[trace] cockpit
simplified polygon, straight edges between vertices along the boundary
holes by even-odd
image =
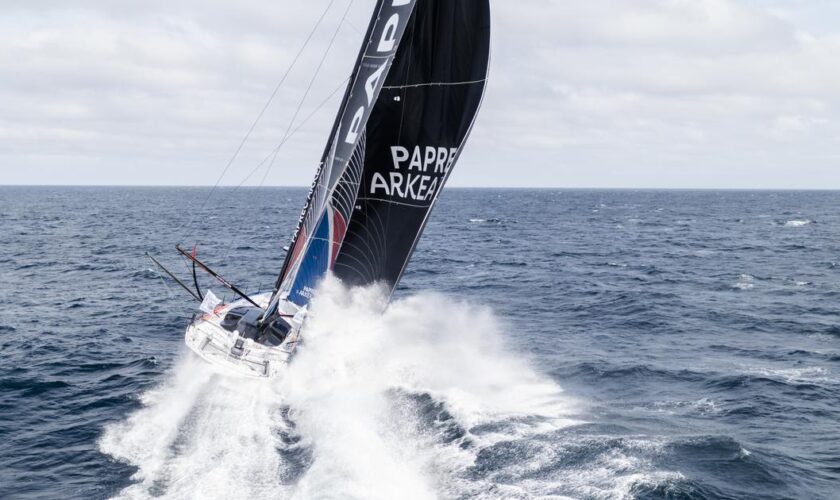
[[[261,344],[273,347],[281,345],[293,327],[281,317],[276,317],[266,325],[261,325],[260,320],[265,310],[254,307],[242,306],[230,309],[220,323],[220,327],[231,332],[238,331],[241,340],[250,339]]]

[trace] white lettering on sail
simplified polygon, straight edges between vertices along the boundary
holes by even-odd
[[[400,163],[408,159],[409,155],[408,151],[405,147],[399,146],[391,146],[391,152],[395,170],[396,168],[398,171],[400,167]]]
[[[427,177],[425,176],[409,176],[406,185],[406,197],[409,197],[413,199],[417,199],[417,196],[414,190],[415,185],[420,178],[421,177]]]
[[[423,201],[428,201],[434,198],[436,190],[442,178],[441,176],[433,176],[429,175],[408,173],[404,174],[400,172],[390,172],[388,178],[379,172],[375,172],[372,177],[370,188],[370,195],[383,195],[388,197],[408,200]]]
[[[383,33],[377,49],[380,52],[388,52],[393,50],[396,40],[396,35],[399,18],[399,15],[395,13],[389,19],[383,29]]]
[[[416,145],[411,150],[402,146],[391,146],[390,150],[393,163],[393,171],[386,173],[374,172],[369,185],[370,195],[382,195],[392,198],[427,202],[434,199],[436,191],[451,167],[457,153],[457,148],[452,148]]]
[[[345,141],[346,143],[355,144],[359,131],[364,114],[365,108],[363,107],[358,108],[351,121]]]
[[[359,132],[367,110],[370,108],[378,88],[382,76],[390,61],[387,61],[367,77],[364,87],[367,99],[366,104],[359,106],[355,112],[351,121],[344,141],[348,144],[355,144],[358,138]],[[381,53],[385,53],[393,51],[397,42],[400,23],[400,14],[395,12],[391,16],[386,22],[383,27],[379,42],[376,47],[376,52]],[[399,7],[409,5],[413,0],[393,0],[392,7]]]
[[[435,165],[434,172],[436,173],[443,172],[444,165],[448,156],[447,148],[438,148],[437,160]]]
[[[425,154],[423,166],[423,171],[426,172],[429,166],[434,162],[437,155],[437,148],[429,146],[426,146],[425,150]]]
[[[365,89],[367,100],[367,104],[369,105],[372,103],[377,85],[386,67],[384,63],[366,79]]]
[[[378,172],[375,172],[372,179],[371,186],[371,194],[377,194],[377,189],[381,188],[386,196],[390,196],[391,193],[389,185],[382,174]]]
[[[346,143],[353,144],[356,142],[364,116],[366,106],[360,106],[355,113],[349,127],[345,140]],[[366,79],[365,90],[367,101],[367,106],[370,106],[373,100],[379,80],[386,68],[387,64],[383,64]]]
[[[401,189],[404,178],[402,174],[395,172],[391,172],[390,175],[391,186],[392,196],[397,194],[402,198],[406,197]]]
[[[394,170],[399,170],[410,157],[409,170],[415,169],[419,171],[428,172],[430,166],[434,165],[433,173],[439,174],[447,172],[457,153],[457,148],[453,148],[426,146],[416,146],[410,151],[402,146],[390,146]]]
[[[424,201],[427,201],[433,199],[434,197],[438,182],[439,177],[434,177],[429,187],[427,194],[424,199]]]
[[[414,148],[413,153],[411,158],[411,162],[409,166],[409,170],[415,168],[418,170],[420,170],[422,166],[420,148],[419,146]]]
[[[417,195],[417,199],[425,199],[427,188],[428,190],[427,182],[430,178],[430,176],[425,175],[421,177],[421,179],[418,188]]]

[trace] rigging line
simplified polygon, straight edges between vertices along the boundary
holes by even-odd
[[[281,140],[280,145],[269,155],[272,159],[268,166],[259,186],[262,186],[270,171],[273,166],[279,151],[279,147],[283,145],[289,137],[295,122],[322,68],[327,57],[331,50],[353,4],[355,0],[350,0],[347,5],[340,20],[333,33],[329,43],[321,57],[320,61],[308,83],[306,90],[298,103],[294,113],[290,120]],[[267,156],[240,184],[237,188],[241,186],[252,175],[268,158]],[[232,244],[232,239],[228,246],[228,255]]]
[[[348,19],[346,22],[347,25],[355,31],[361,36],[364,36],[364,32],[363,32],[359,29]]]
[[[157,265],[153,265],[152,269],[164,285],[170,297],[170,301],[176,299],[176,295],[162,275],[161,275]],[[176,300],[177,306],[182,316],[187,317],[188,315],[185,310],[183,304]],[[154,262],[150,255],[149,256],[147,252],[147,257]]]
[[[259,187],[263,186],[276,160],[279,153],[279,149],[276,149],[271,160],[262,177],[258,186]]]
[[[175,246],[179,253],[196,264],[227,288],[256,307],[261,308],[263,307],[255,302],[244,292],[214,271],[205,264],[185,251],[185,250],[178,245]]]
[[[176,232],[179,233],[185,227],[191,227],[197,212],[201,211],[207,203],[214,192],[218,187],[224,177],[239,154],[260,120],[265,113],[281,87],[298,61],[330,9],[336,0],[330,0],[290,64],[287,68],[274,90],[234,152],[232,156],[227,163],[210,192],[202,203],[198,210],[192,211],[192,216],[187,224],[180,227]]]
[[[185,272],[189,274],[191,271],[189,265],[187,264],[187,260],[182,257],[179,261],[180,261],[184,268]]]
[[[315,107],[312,112],[308,115],[266,156],[262,159],[240,183],[231,190],[233,192],[242,187],[252,175],[254,175],[271,157],[273,162],[280,150],[285,144],[289,140],[307,124],[347,83],[350,79],[349,75],[324,99]],[[227,245],[228,250],[222,261],[226,261],[229,256],[233,239],[233,235]],[[264,175],[263,181],[266,179]]]
[[[265,157],[254,168],[234,189],[241,187],[269,158],[276,157],[281,147],[315,115],[350,79],[352,75],[346,78],[292,131],[292,127],[300,112],[305,101],[308,96],[317,77],[334,43],[341,28],[347,21],[347,16],[355,0],[350,0],[347,5],[344,12],[316,69],[308,84],[306,91],[299,101],[296,109],[283,135],[279,144]],[[259,185],[262,186],[268,173],[268,170]]]
[[[276,156],[279,151],[285,144],[290,139],[330,100],[344,85],[349,80],[349,76],[319,104],[295,129],[266,155],[237,186],[233,187],[233,191],[243,186],[248,179],[256,173],[259,169],[261,167],[274,156]]]
[[[178,278],[170,271],[166,268],[150,254],[146,251],[146,256],[150,259],[152,263],[160,269],[164,271],[169,277],[185,290],[194,298],[201,303],[202,299],[188,287]]]
[[[383,86],[382,89],[397,89],[412,88],[428,86],[450,86],[467,85],[485,82],[486,78],[480,79],[467,81],[447,82],[427,82],[423,83],[411,84],[388,86]]]
[[[164,285],[168,292],[171,300],[175,300],[176,296],[168,284],[159,271],[155,270],[155,272],[158,277]],[[182,316],[186,317],[187,315],[183,308],[183,307],[180,303],[179,308]]]
[[[337,188],[334,183],[333,188],[321,191],[325,198],[319,201],[318,193],[314,190],[322,188],[318,183],[326,169],[327,175],[331,176],[332,165],[326,167],[326,162],[334,162],[334,157],[338,142],[331,137],[332,144],[328,144],[324,153],[325,157],[319,165],[314,182],[308,196],[297,227],[294,232],[291,247],[295,245],[300,237],[300,230],[304,228],[310,217],[314,217],[311,212],[312,204],[328,203]],[[269,306],[269,310],[274,311],[273,306],[276,307],[282,283],[291,271],[289,270],[291,251],[286,252],[285,260],[276,283],[273,295],[273,299]],[[340,109],[332,134],[336,134],[340,132],[341,121],[343,121],[346,109]],[[372,40],[368,40],[357,60],[356,65],[364,64],[365,53]],[[344,99],[349,99],[352,93],[352,88],[359,76],[354,67],[355,76]],[[342,18],[339,28],[343,25],[354,0],[350,0]],[[380,0],[379,9],[375,15],[378,20],[383,4]],[[338,33],[338,28],[329,44],[332,45]],[[291,264],[293,269],[298,269],[300,265],[298,262],[297,266]],[[374,25],[368,28],[372,30]]]
[[[349,81],[350,77],[347,77],[308,115],[285,137],[281,141],[278,145],[267,154],[254,168],[233,190],[237,189],[243,186],[245,182],[265,164],[271,158],[276,155],[285,144],[289,140],[306,125],[307,122],[330,101],[341,88]]]
[[[283,135],[282,142],[285,142],[300,112],[305,101],[308,96],[317,77],[320,72],[327,57],[336,40],[337,36],[345,22],[348,14],[355,0],[349,0],[342,17],[335,30],[325,51],[324,52],[314,73],[310,80],[306,90],[297,107]],[[267,176],[274,162],[272,161],[263,178],[263,183]],[[273,156],[276,158],[277,153]]]

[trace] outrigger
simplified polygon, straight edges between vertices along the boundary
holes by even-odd
[[[299,344],[309,305],[318,284],[330,271],[347,286],[363,286],[379,282],[392,295],[408,263],[439,194],[462,151],[479,109],[486,83],[489,54],[490,17],[488,0],[378,0],[310,191],[272,293],[248,295],[197,258],[195,246],[191,253],[176,245],[178,252],[192,263],[193,290],[151,256],[151,260],[201,304],[201,314],[192,318],[185,335],[186,345],[205,360],[228,371],[252,377],[270,377],[279,373]],[[202,294],[196,272],[199,267],[240,298],[224,304],[209,290]]]
[[[283,302],[283,311],[277,311],[266,322],[266,313],[271,301],[271,293],[263,293],[250,296],[224,278],[196,257],[196,247],[189,253],[176,244],[178,252],[192,262],[193,289],[177,277],[150,254],[146,254],[151,261],[200,303],[200,313],[195,313],[187,329],[185,339],[187,345],[208,362],[238,374],[256,377],[269,377],[275,375],[292,354],[297,344],[306,309]],[[200,268],[240,298],[225,305],[210,291],[202,295],[195,268]]]

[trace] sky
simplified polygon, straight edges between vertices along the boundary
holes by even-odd
[[[454,186],[531,187],[840,189],[840,1],[820,0],[491,0],[493,16],[491,78],[477,123],[449,183]],[[0,33],[0,184],[115,185],[213,185],[220,177],[223,185],[310,185],[375,1],[371,0],[335,0],[234,162],[225,168],[330,0],[226,0],[4,0]],[[272,163],[259,164],[282,139],[286,130],[294,131]],[[324,62],[307,94],[307,86],[323,56]]]

